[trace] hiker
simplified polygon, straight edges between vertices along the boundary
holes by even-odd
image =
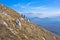
[[[25,18],[25,15],[21,14],[22,17]]]
[[[21,27],[21,21],[20,23],[19,19],[18,19],[15,21],[16,25],[20,25]]]

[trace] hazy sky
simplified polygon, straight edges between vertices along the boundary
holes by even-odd
[[[24,14],[32,17],[38,17],[42,18],[47,17],[51,17],[60,16],[60,0],[0,0],[0,4],[1,3],[17,11],[21,13],[26,13]],[[28,13],[28,14],[27,15],[27,13]]]

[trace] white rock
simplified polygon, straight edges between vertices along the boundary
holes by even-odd
[[[1,13],[5,15],[8,16],[9,16],[6,12]]]
[[[40,37],[44,40],[47,40],[43,37]]]
[[[18,33],[17,32],[11,28],[7,27],[14,35]]]
[[[21,18],[22,21],[25,19]]]
[[[4,25],[8,26],[8,25],[4,20],[3,23]]]
[[[16,21],[17,26],[18,24],[20,28],[21,31],[21,22],[18,18]]]
[[[28,18],[28,22],[31,22],[29,20]]]
[[[7,16],[8,16],[6,13],[4,14]]]
[[[18,18],[16,21],[17,26],[18,25],[21,26],[21,20],[20,22]]]
[[[57,37],[53,36],[53,39],[56,40],[56,38]]]

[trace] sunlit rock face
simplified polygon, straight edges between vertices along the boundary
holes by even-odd
[[[0,40],[60,40],[60,36],[58,36],[52,33],[37,25],[32,23],[31,22],[27,20],[18,13],[17,12],[13,10],[8,8],[9,7],[3,6],[1,3],[0,6]]]

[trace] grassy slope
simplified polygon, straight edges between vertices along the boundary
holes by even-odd
[[[52,33],[46,30],[45,29],[38,26],[37,25],[30,22],[25,19],[23,17],[16,12],[12,10],[1,5],[0,6],[0,10],[1,8],[0,13],[0,40],[60,40],[60,37],[59,37]],[[15,24],[17,23],[13,22],[17,20],[15,19],[19,19],[20,23],[21,21],[21,26]],[[6,22],[7,25],[6,25],[2,22]],[[22,21],[22,17],[23,19]],[[1,11],[2,11],[2,12],[1,13]],[[8,15],[5,15],[6,14]]]

